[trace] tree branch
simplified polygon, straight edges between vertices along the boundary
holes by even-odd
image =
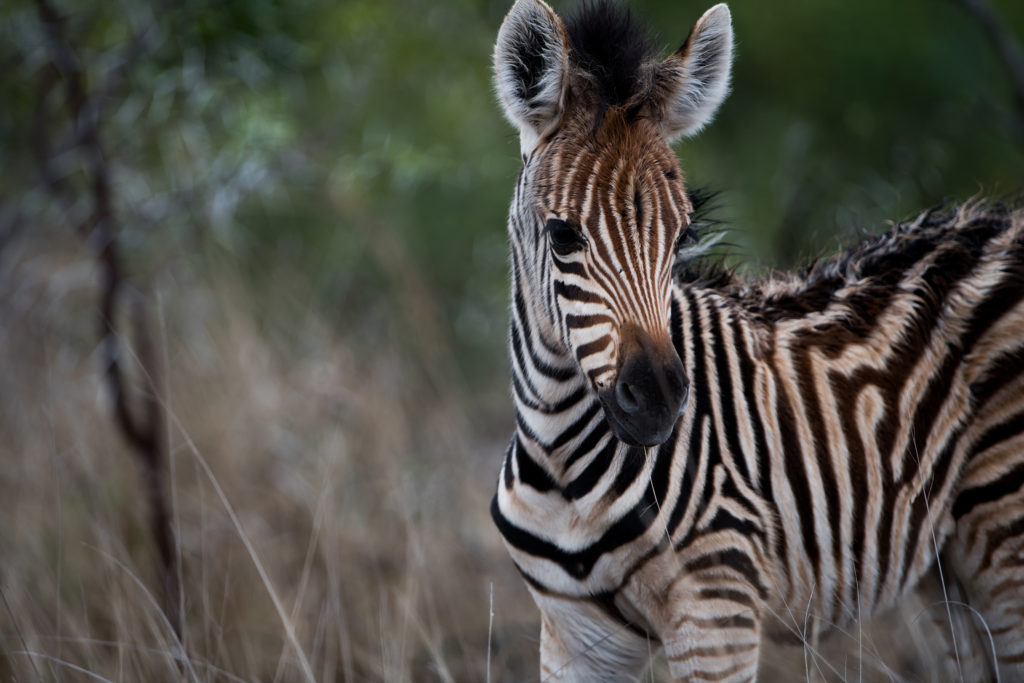
[[[961,4],[970,12],[986,34],[1009,73],[1011,86],[1014,92],[1017,108],[1017,123],[1018,133],[1024,134],[1024,52],[1010,30],[1005,26],[987,0],[960,0]]]
[[[159,382],[160,374],[142,299],[136,300],[132,311],[136,347],[145,385],[141,410],[132,412],[123,362],[125,356],[117,326],[118,311],[125,285],[119,250],[109,164],[103,148],[100,130],[100,101],[117,85],[130,66],[141,54],[149,30],[142,32],[127,47],[114,73],[110,74],[100,94],[90,96],[81,64],[65,34],[65,21],[47,0],[35,0],[39,18],[45,29],[52,65],[42,73],[38,87],[32,135],[33,145],[44,183],[70,216],[80,191],[54,168],[52,139],[45,103],[54,88],[63,83],[67,112],[74,133],[72,147],[84,156],[86,164],[87,192],[92,210],[75,226],[78,233],[95,244],[102,277],[98,319],[107,385],[112,397],[115,423],[142,463],[151,532],[159,554],[165,613],[180,640],[181,628],[179,568],[174,547],[174,535],[164,491],[163,470],[166,459],[166,443],[164,437],[164,413],[160,401]]]

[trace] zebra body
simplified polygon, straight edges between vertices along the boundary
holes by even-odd
[[[992,633],[1001,671],[1020,679],[1024,660],[1024,212],[978,207],[930,213],[798,275],[753,282],[691,274],[676,259],[678,245],[686,236],[691,208],[669,140],[704,126],[726,94],[733,34],[724,4],[706,12],[681,50],[661,63],[650,60],[627,19],[598,4],[565,25],[541,0],[518,0],[502,27],[495,53],[496,81],[505,112],[521,131],[523,160],[509,219],[512,271],[511,350],[517,429],[506,453],[491,513],[542,614],[541,667],[544,680],[619,680],[640,675],[653,640],[664,645],[673,678],[701,680],[754,680],[764,637],[812,640],[826,627],[843,627],[892,605],[938,566],[946,582],[960,582]],[[607,44],[619,45],[626,58],[602,55]]]

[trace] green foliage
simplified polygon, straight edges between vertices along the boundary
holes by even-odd
[[[309,276],[309,293],[302,303],[330,311],[340,325],[357,327],[382,315],[397,320],[385,329],[415,345],[423,331],[402,312],[409,287],[421,288],[433,303],[436,328],[465,375],[493,382],[503,353],[505,295],[504,216],[518,164],[516,138],[494,105],[490,82],[490,48],[507,2],[398,0],[178,2],[157,7],[135,0],[93,5],[65,2],[66,30],[94,93],[122,69],[124,78],[101,101],[101,130],[115,173],[115,200],[132,267],[143,272],[198,254],[225,254],[252,275],[254,286],[273,289],[272,272],[283,269]],[[788,266],[948,198],[1016,192],[1022,182],[1024,113],[1015,106],[1005,67],[971,15],[954,0],[765,3],[739,0],[732,7],[739,42],[733,92],[715,123],[698,138],[679,145],[689,182],[723,192],[721,213],[733,226],[734,261],[759,266]],[[0,179],[6,222],[30,224],[53,211],[39,185],[27,133],[40,118],[52,129],[60,171],[75,181],[83,160],[58,152],[72,133],[61,91],[51,90],[37,109],[39,85],[51,65],[33,3],[14,0],[0,10],[3,71],[0,75]],[[634,10],[652,25],[667,52],[681,43],[704,4],[638,0]],[[995,6],[1012,32],[1024,37],[1024,4],[1003,0]],[[128,65],[121,62],[126,46],[142,35],[143,50]]]
[[[1021,190],[1024,165],[1023,109],[1015,110],[1007,72],[971,15],[959,3],[916,1],[901,3],[791,3],[783,7],[737,4],[733,7],[738,43],[733,92],[716,122],[701,138],[680,147],[691,178],[725,192],[739,242],[749,249],[739,260],[772,266],[791,266],[930,206],[952,198],[963,199],[978,193],[1000,196]],[[1024,13],[1018,3],[1003,2],[998,7],[1012,30],[1024,37]]]

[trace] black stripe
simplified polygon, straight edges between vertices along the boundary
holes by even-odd
[[[950,349],[937,372],[933,373],[924,394],[917,403],[912,423],[911,438],[904,453],[903,474],[899,484],[905,487],[920,471],[920,454],[926,452],[934,437],[932,427],[936,418],[944,406],[962,357],[958,350]]]
[[[889,570],[892,545],[894,540],[892,528],[897,489],[891,464],[897,433],[902,422],[898,413],[902,388],[908,374],[913,368],[912,358],[915,352],[903,345],[891,361],[889,368],[865,368],[854,373],[847,385],[851,391],[862,391],[869,386],[876,386],[881,397],[882,414],[876,423],[873,438],[879,454],[878,459],[869,464],[864,460],[865,466],[880,468],[881,490],[876,495],[865,498],[864,503],[872,502],[881,509],[877,526],[870,528],[864,527],[864,539],[869,533],[875,536],[877,551],[877,571],[872,573],[877,579],[871,604],[876,604]],[[866,556],[866,547],[860,543],[861,539],[855,538],[855,542],[861,547],[861,568],[857,574],[857,581],[864,581],[863,560]],[[857,401],[851,399],[848,403],[852,412]],[[856,467],[856,463],[851,462],[851,468]]]
[[[565,460],[563,466],[563,472],[568,470],[571,467],[583,456],[590,452],[604,436],[606,436],[610,431],[606,420],[600,420],[591,430],[587,436]],[[613,444],[617,441],[613,439],[609,442]]]
[[[715,513],[715,515],[707,524],[706,528],[708,532],[714,532],[729,529],[735,530],[745,537],[749,538],[758,537],[764,540],[765,536],[764,532],[755,524],[749,520],[739,518],[727,509],[721,506]]]
[[[532,344],[526,343],[527,349],[534,367],[543,374],[557,381],[564,381],[576,376],[576,370],[572,362],[563,367],[555,367],[548,364],[537,356]],[[517,284],[515,291],[516,320],[522,328],[522,336],[528,341],[533,340],[525,303],[520,289]],[[542,336],[541,343],[553,354],[559,353],[546,344]],[[515,334],[516,328],[513,324],[512,329]]]
[[[757,590],[760,597],[767,600],[768,590],[762,583],[760,574],[755,564],[748,555],[735,548],[722,549],[690,561],[686,563],[685,570],[688,574],[710,568],[726,566],[740,573],[748,582],[751,587]]]
[[[986,539],[985,551],[980,564],[975,573],[979,574],[989,568],[994,554],[1004,542],[1010,539],[1014,539],[1024,536],[1024,518],[1017,518],[998,528],[990,531]]]
[[[549,559],[559,564],[573,577],[579,579],[585,578],[589,572],[594,562],[586,562],[591,559],[587,553],[566,553],[557,546],[526,531],[513,524],[501,513],[497,494],[492,499],[490,508],[492,519],[502,535],[509,544],[518,549],[533,556]]]
[[[592,369],[586,372],[589,379],[593,382],[602,374],[610,370],[614,370],[614,366],[607,364]]]
[[[554,260],[555,266],[561,273],[574,275],[583,278],[587,277],[586,269],[583,264],[577,261],[566,261],[556,258]]]
[[[540,393],[531,380],[531,374],[525,360],[522,349],[523,345],[517,326],[514,324],[510,326],[510,345],[512,349],[515,368],[513,368],[514,376],[521,378],[520,380],[534,396],[539,396]],[[521,385],[518,389],[522,390]]]
[[[878,565],[876,574],[877,578],[874,594],[874,604],[878,604],[881,593],[889,573],[890,564],[892,560],[892,545],[900,539],[894,538],[893,519],[895,511],[897,488],[890,479],[883,479],[881,498],[882,509],[878,526],[874,531],[876,536]]]
[[[517,438],[515,443],[514,450],[519,479],[524,484],[542,493],[557,488],[557,484],[553,477],[532,459],[519,439]]]
[[[754,601],[750,595],[741,591],[733,589],[712,588],[701,589],[698,593],[699,597],[703,599],[719,599],[741,604],[753,609],[755,606]]]
[[[576,351],[576,357],[581,363],[584,358],[599,352],[607,348],[611,343],[611,338],[607,335],[603,335],[597,339],[579,346]]]
[[[810,487],[806,471],[803,465],[804,454],[796,433],[795,416],[778,373],[774,368],[776,388],[776,411],[783,451],[782,457],[787,478],[793,492],[804,544],[812,567],[819,584],[821,579],[821,556],[813,521],[814,511]]]
[[[524,373],[518,368],[514,366],[512,374],[512,386],[515,397],[519,402],[533,410],[543,410],[546,408],[542,404],[535,400],[529,395],[520,378]]]
[[[648,530],[656,517],[649,512],[664,498],[672,459],[671,454],[659,449],[652,474],[652,486],[646,488],[645,493],[637,504],[613,524],[608,529],[596,542],[578,551],[568,552],[549,542],[511,523],[501,512],[497,496],[492,498],[491,509],[492,518],[501,533],[509,544],[525,553],[552,561],[560,565],[564,571],[577,580],[585,580],[601,556],[635,540]]]
[[[822,550],[835,560],[836,584],[839,588],[832,597],[834,601],[833,607],[839,612],[842,593],[841,588],[846,582],[844,567],[844,554],[845,546],[841,535],[840,508],[840,494],[835,470],[831,458],[831,450],[822,409],[822,401],[815,386],[810,351],[806,349],[793,350],[794,364],[793,373],[797,383],[797,390],[809,428],[811,443],[807,445],[813,453],[821,479],[822,491],[826,506],[831,546]]]
[[[523,329],[523,333],[526,339],[532,339],[530,322],[519,281],[522,273],[519,263],[519,259],[515,243],[511,251],[512,261],[513,298],[515,309],[513,320],[518,320]],[[539,335],[538,338],[541,345],[551,354],[557,356],[564,352],[560,345],[552,342],[543,335]]]
[[[858,387],[839,374],[830,372],[827,376],[837,401],[840,429],[843,434],[846,447],[846,473],[851,486],[852,498],[851,502],[852,511],[850,549],[854,564],[854,575],[846,588],[853,590],[864,577],[864,553],[865,541],[870,530],[866,529],[866,511],[871,499],[866,473],[868,468],[878,466],[873,463],[867,463],[862,439],[857,425],[855,412],[859,395],[865,387]]]
[[[1024,373],[1024,345],[1011,351],[1003,352],[988,364],[982,379],[977,380],[970,385],[970,393],[976,411],[980,411],[985,405],[996,393],[1016,380]]]
[[[974,454],[980,454],[997,444],[1016,436],[1024,432],[1024,413],[1020,413],[997,424],[991,427],[982,434],[972,450]]]
[[[742,478],[748,482],[752,479],[739,442],[739,434],[737,412],[733,397],[733,379],[729,366],[720,317],[724,313],[714,306],[709,312],[710,325],[708,330],[710,338],[710,352],[714,358],[717,381],[717,391],[720,408],[720,413],[730,459],[736,466]]]
[[[719,488],[720,495],[727,497],[738,504],[749,513],[751,517],[760,518],[760,513],[753,503],[743,495],[731,476],[726,476],[723,480]]]
[[[907,529],[908,539],[903,548],[904,555],[899,577],[899,585],[905,587],[911,577],[909,573],[911,563],[921,542],[921,535],[926,534],[924,543],[930,543],[930,526],[923,523],[929,509],[931,496],[936,496],[942,491],[959,439],[963,431],[963,426],[958,426],[946,441],[934,464],[928,477],[922,484],[921,489],[911,503],[911,514]]]
[[[580,498],[589,493],[608,469],[615,455],[619,443],[617,439],[611,437],[604,447],[591,461],[580,475],[565,486],[563,493],[568,500],[574,500]]]
[[[636,479],[646,462],[646,458],[643,447],[629,447],[626,451],[619,470],[608,494],[616,497],[621,496],[630,486]]]
[[[740,377],[742,381],[744,400],[749,413],[749,423],[753,433],[755,448],[755,460],[758,464],[758,482],[751,482],[751,487],[762,496],[764,501],[773,511],[777,520],[780,516],[771,480],[771,467],[773,462],[765,433],[765,425],[755,393],[755,375],[753,359],[749,355],[741,326],[737,325],[734,330],[734,337],[737,341],[735,345],[738,360]],[[780,558],[787,557],[787,541],[785,533],[775,532],[775,555]],[[768,524],[769,528],[776,525]]]
[[[540,437],[534,432],[517,407],[515,411],[516,426],[520,434],[529,440],[540,444]]]
[[[939,452],[930,472],[923,472],[920,460],[922,453],[927,453],[936,436],[932,427],[937,416],[945,405],[953,379],[962,359],[962,352],[956,346],[951,346],[938,372],[932,375],[924,395],[918,402],[912,424],[911,438],[904,454],[903,474],[897,488],[911,486],[915,475],[922,474],[922,488],[911,502],[911,513],[906,532],[907,536],[901,548],[903,555],[899,576],[899,585],[903,586],[908,578],[909,568],[918,547],[924,519],[929,505],[928,497],[941,491],[963,427],[959,425],[954,428]]]
[[[691,296],[687,296],[691,315],[690,330],[690,338],[693,345],[693,376],[691,384],[691,398],[694,403],[694,409],[697,416],[703,416],[713,414],[709,394],[715,389],[710,383],[706,366],[706,358],[702,333],[703,329],[701,325],[699,305]],[[717,442],[716,435],[712,433],[711,440]],[[686,358],[682,354],[680,358]]]
[[[674,346],[681,360],[686,358],[685,340],[682,325],[682,313],[679,307],[679,300],[673,296],[670,305],[670,334]]]
[[[555,295],[572,301],[595,304],[605,304],[604,300],[599,296],[575,285],[567,284],[561,281],[556,281],[554,285],[554,291]]]
[[[712,479],[715,466],[721,462],[721,453],[712,415],[712,407],[709,395],[714,388],[708,375],[699,306],[693,295],[686,295],[690,314],[690,339],[693,346],[693,375],[691,385],[691,399],[694,404],[695,415],[690,436],[690,447],[686,453],[688,460],[698,467],[701,462],[705,462],[705,481],[701,489],[706,493],[697,503],[697,508],[694,519],[699,519],[708,504],[708,491],[712,490]],[[708,452],[701,451],[705,419],[711,428],[708,440]],[[677,550],[690,543],[689,534],[686,540],[676,545]],[[691,529],[690,535],[696,530]]]
[[[690,502],[698,464],[700,437],[702,422],[698,413],[693,420],[687,452],[682,455],[686,458],[677,495],[667,523],[666,532],[670,538],[674,534]],[[670,329],[674,346],[684,364],[686,359],[685,343],[682,324],[682,316],[677,298],[672,299],[670,313]],[[678,429],[673,431],[671,439],[662,446],[674,453],[677,447]]]
[[[564,412],[573,407],[588,396],[588,390],[585,385],[581,385],[580,387],[564,398],[553,404],[543,407],[542,411],[551,414],[556,414]]]
[[[600,404],[595,401],[591,405],[577,420],[559,434],[551,444],[543,446],[550,452],[557,450],[573,439],[577,437],[592,420],[600,408]]]
[[[962,348],[972,348],[979,338],[1009,311],[1019,305],[1024,296],[1024,243],[1017,242],[1007,251],[1006,260],[1015,266],[1008,269],[999,285],[988,292],[988,298],[975,307],[968,328],[961,341]]]
[[[977,506],[992,502],[1019,491],[1024,487],[1024,463],[1020,463],[1014,468],[993,481],[986,484],[965,489],[959,493],[954,502],[952,509],[953,519],[958,520],[973,511]],[[980,454],[994,445],[1024,432],[1024,413],[1019,415],[987,431],[972,453]]]
[[[570,329],[586,328],[596,326],[602,324],[608,324],[613,325],[614,321],[610,316],[602,314],[579,315],[575,314],[570,314],[565,317],[566,326]]]
[[[604,613],[619,625],[626,628],[634,634],[647,641],[659,642],[657,636],[650,634],[647,630],[628,619],[614,603],[615,593],[611,591],[594,594],[591,599],[595,604],[601,608]]]
[[[506,450],[504,461],[503,474],[504,484],[507,491],[513,489],[514,479],[512,465],[512,454],[516,441],[518,441],[518,434],[515,439],[510,443]]]

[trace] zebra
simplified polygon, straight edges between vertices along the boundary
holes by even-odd
[[[802,272],[753,280],[696,266],[691,258],[693,206],[670,142],[697,132],[711,120],[729,91],[733,37],[730,10],[720,3],[702,15],[679,50],[660,61],[632,16],[607,2],[591,2],[564,21],[542,0],[516,0],[500,28],[494,51],[495,92],[505,115],[519,132],[522,161],[508,219],[511,262],[510,351],[515,424],[491,506],[492,517],[541,614],[540,662],[542,681],[634,680],[644,670],[652,642],[663,647],[673,679],[753,681],[766,649],[794,634],[801,641],[892,606],[936,572],[945,586],[961,586],[991,639],[997,667],[961,674],[1024,679],[1024,209],[981,203],[935,209]]]

